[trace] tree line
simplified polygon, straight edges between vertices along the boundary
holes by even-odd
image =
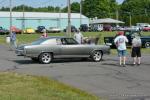
[[[86,16],[90,18],[96,18],[94,17],[101,18],[112,18],[120,20],[125,22],[125,25],[130,25],[130,22],[133,26],[134,25],[137,23],[150,23],[150,0],[124,0],[122,4],[118,4],[116,1],[116,0],[81,0],[82,6],[82,13]],[[21,6],[16,6],[11,9],[14,11],[23,11],[23,8],[27,13],[27,11],[30,12],[67,12],[67,7],[62,8],[58,7],[49,6],[45,7],[37,7],[37,8],[25,5],[19,5]],[[79,13],[80,11],[80,3],[76,2],[73,2],[71,5],[71,12],[74,13]],[[7,7],[2,7],[0,10],[1,11],[9,11],[9,8]]]

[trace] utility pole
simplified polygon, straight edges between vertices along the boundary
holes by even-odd
[[[117,10],[116,8],[116,20],[120,19],[119,18],[118,8]]]
[[[80,26],[82,23],[82,0],[80,0]]]
[[[22,25],[22,30],[24,30],[25,28],[25,13],[24,4],[23,6],[23,12]],[[23,32],[24,31],[22,31],[22,32]]]
[[[130,21],[129,24],[130,22],[130,26],[131,28],[132,24],[131,12],[129,12],[129,19]]]
[[[145,15],[148,16],[147,11],[147,9],[145,9]]]
[[[116,8],[116,20],[120,19],[119,18],[118,8],[117,10]],[[118,23],[116,23],[116,26],[118,26]]]
[[[82,23],[82,5],[84,0],[80,0],[80,26]]]
[[[61,28],[61,7],[64,5],[61,4],[59,8],[59,28]]]
[[[71,9],[70,0],[68,0],[67,5],[68,3],[68,22],[67,35],[69,35],[71,38],[71,19],[70,21],[71,17]]]
[[[11,28],[12,26],[12,0],[9,1],[10,5],[9,3],[10,9],[10,35],[12,32]]]

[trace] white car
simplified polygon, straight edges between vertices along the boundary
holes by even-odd
[[[50,27],[48,30],[48,32],[57,33],[61,32],[61,29],[56,27]]]

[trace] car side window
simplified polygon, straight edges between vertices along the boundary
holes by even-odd
[[[61,39],[61,43],[64,45],[66,45],[67,44],[65,39],[63,39],[65,38]]]
[[[61,40],[62,44],[65,45],[74,45],[79,44],[72,38],[64,38],[62,39]]]
[[[74,45],[79,44],[72,38],[67,38],[65,39],[68,45]]]
[[[56,41],[57,45],[61,45],[62,43],[60,39],[56,39]]]

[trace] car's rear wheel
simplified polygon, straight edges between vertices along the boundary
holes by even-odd
[[[50,53],[42,53],[41,55],[40,53],[39,60],[40,62],[44,64],[49,64],[52,60],[52,54]]]
[[[150,42],[146,42],[145,44],[145,48],[150,48]]]
[[[102,59],[103,54],[102,51],[97,51],[99,50],[95,51],[91,54],[93,55],[91,56],[93,61],[98,62]]]

